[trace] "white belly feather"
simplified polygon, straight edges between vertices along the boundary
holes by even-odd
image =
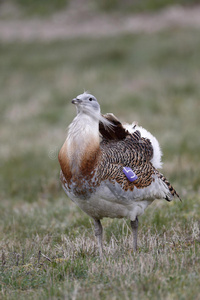
[[[145,188],[140,189],[134,188],[134,191],[124,191],[121,187],[116,181],[115,186],[107,180],[107,181],[102,182],[95,192],[87,199],[81,199],[77,197],[71,192],[67,191],[66,187],[63,187],[72,201],[73,201],[86,213],[93,218],[100,219],[104,217],[117,218],[122,218],[124,217],[134,221],[136,217],[142,215],[149,204],[150,204],[156,199],[163,199],[168,192],[167,186],[159,179],[155,177],[155,181],[149,186]]]

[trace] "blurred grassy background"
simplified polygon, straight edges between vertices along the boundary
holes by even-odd
[[[0,280],[1,296],[6,299],[66,299],[91,299],[116,299],[124,298],[157,299],[198,299],[199,295],[200,247],[199,243],[200,187],[199,135],[200,117],[200,35],[198,29],[175,28],[151,34],[118,35],[114,37],[74,38],[61,41],[41,42],[14,42],[0,44],[0,88],[1,92],[0,107],[0,166],[1,170],[0,185],[0,227],[1,275]],[[121,220],[104,220],[105,235],[104,239],[106,258],[102,263],[97,258],[98,253],[91,223],[88,217],[77,208],[66,196],[60,187],[57,154],[66,136],[66,129],[75,115],[75,107],[70,103],[73,97],[83,92],[84,88],[96,96],[100,103],[103,113],[112,112],[123,121],[130,122],[135,121],[152,132],[159,139],[164,155],[164,163],[163,172],[173,184],[183,199],[182,204],[177,201],[169,204],[165,201],[156,201],[140,219],[139,240],[139,253],[134,256],[130,255],[131,240],[128,222]],[[40,251],[49,257],[51,262],[39,255]],[[118,5],[118,1],[113,1],[114,9]],[[59,1],[57,5],[64,5],[65,1]]]
[[[116,12],[118,11],[127,13],[128,12],[143,12],[156,11],[170,6],[176,4],[176,5],[189,6],[194,5],[199,3],[199,0],[145,0],[141,1],[139,0],[112,0],[106,1],[108,0],[95,0],[97,1],[87,0],[80,1],[75,0],[78,4],[86,6],[87,5],[92,9],[97,11],[112,12]],[[50,0],[9,0],[9,1],[18,5],[28,14],[37,14],[42,15],[46,14],[53,13],[57,10],[58,11],[67,8],[74,0],[56,0],[58,1]]]

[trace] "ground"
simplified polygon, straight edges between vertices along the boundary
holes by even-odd
[[[156,13],[124,14],[117,12],[110,14],[101,12],[91,11],[90,7],[81,5],[77,0],[71,4],[69,8],[42,19],[37,17],[29,19],[25,18],[22,18],[20,14],[16,12],[16,8],[10,5],[5,6],[1,13],[0,28],[0,41],[11,41],[15,40],[26,41],[50,41],[78,37],[84,37],[111,36],[121,34],[144,33],[149,33],[156,32],[167,29],[182,28],[200,28],[200,6],[196,6],[184,8],[180,6],[166,8]]]
[[[200,35],[198,26],[169,25],[158,30],[132,32],[124,31],[95,35],[83,34],[79,37],[82,28],[77,35],[43,39],[37,30],[37,38],[31,35],[24,39],[22,35],[2,37],[2,25],[12,21],[4,14],[4,18],[0,22],[1,41],[0,54],[0,88],[1,92],[0,109],[0,166],[1,170],[0,185],[0,299],[104,299],[200,299],[199,289],[200,255],[200,167],[199,158],[200,68]],[[180,194],[182,203],[178,199],[170,203],[166,201],[155,201],[139,220],[138,252],[134,254],[132,250],[132,239],[129,221],[103,219],[105,259],[100,261],[92,221],[72,203],[62,191],[59,180],[59,165],[57,159],[58,152],[66,136],[66,129],[75,115],[75,109],[70,100],[85,89],[89,90],[98,98],[103,113],[112,112],[122,121],[130,122],[135,121],[153,133],[159,140],[163,153],[163,172]],[[17,16],[18,23],[12,23],[21,30],[23,26],[29,28],[31,21]],[[39,20],[39,24],[51,24],[49,20]],[[148,20],[159,16],[145,15]],[[187,10],[196,14],[199,8]],[[142,18],[128,15],[128,18]],[[160,14],[168,14],[169,10]]]

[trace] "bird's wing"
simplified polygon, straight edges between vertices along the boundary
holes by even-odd
[[[99,123],[99,130],[103,139],[100,145],[101,147],[101,157],[97,169],[97,178],[100,178],[100,181],[108,180],[114,184],[116,182],[120,184],[125,191],[129,190],[133,191],[134,187],[140,188],[144,188],[150,185],[157,178],[167,186],[169,191],[165,198],[166,200],[171,201],[173,196],[177,196],[180,199],[178,194],[167,179],[154,167],[152,160],[154,153],[154,146],[149,138],[141,137],[141,134],[139,130],[132,132],[128,131],[113,114],[110,113],[102,116],[111,122],[111,126],[105,128],[102,122]],[[130,167],[136,175],[137,179],[131,183],[122,170],[125,167]]]
[[[111,126],[107,126],[106,128],[100,120],[99,125],[99,130],[101,135],[104,139],[111,140],[121,140],[125,138],[129,133],[122,125],[121,123],[114,114],[110,113],[106,113],[108,114],[102,115],[102,117],[108,120]]]
[[[98,166],[98,171],[102,181],[108,179],[111,181],[116,181],[127,188],[133,189],[135,185],[139,188],[145,187],[151,184],[154,179],[153,179],[152,175],[155,174],[155,169],[150,161],[153,155],[153,148],[149,140],[141,137],[140,131],[136,131],[132,134],[128,133],[126,137],[120,140],[109,140],[104,139],[101,143],[101,159]],[[123,171],[123,167],[130,167],[137,176],[138,178],[134,182],[130,182],[125,175]]]

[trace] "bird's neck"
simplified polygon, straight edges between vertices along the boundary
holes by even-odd
[[[66,143],[67,155],[69,163],[72,173],[76,172],[80,173],[80,171],[85,172],[85,171],[89,172],[92,167],[97,159],[99,151],[100,142],[99,137],[99,121],[96,119],[88,115],[79,113],[74,119],[72,123],[70,124],[67,138]]]

